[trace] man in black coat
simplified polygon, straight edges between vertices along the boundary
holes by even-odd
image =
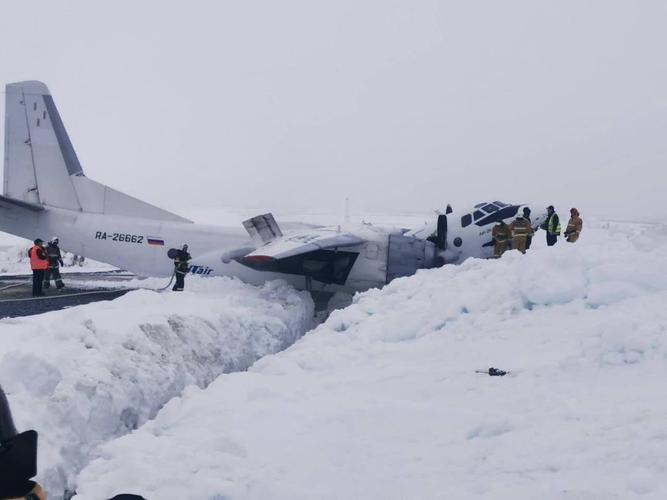
[[[50,288],[50,281],[52,278],[55,282],[57,289],[62,289],[64,286],[59,269],[63,264],[61,253],[59,246],[59,240],[57,237],[53,237],[49,242],[46,249],[48,257],[48,268],[45,273],[44,282],[44,288]]]
[[[550,205],[547,209],[547,220],[540,227],[546,231],[546,240],[548,246],[553,246],[557,241],[557,239],[561,232],[561,228],[558,215],[555,212],[554,206]]]
[[[189,266],[188,262],[192,259],[188,251],[188,245],[184,244],[181,250],[177,250],[177,254],[174,260],[176,282],[172,290],[175,291],[183,291],[184,287],[184,279],[187,272]]]

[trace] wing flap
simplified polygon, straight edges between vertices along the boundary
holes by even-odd
[[[277,260],[318,250],[354,246],[365,242],[366,240],[350,233],[340,233],[334,230],[327,230],[321,229],[316,232],[312,231],[277,238],[248,254],[243,258],[252,261],[258,261]]]

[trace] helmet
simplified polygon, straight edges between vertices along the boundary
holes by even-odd
[[[189,247],[187,246],[189,245],[184,243],[182,246],[182,250],[187,251]]]
[[[34,244],[37,245],[39,245],[43,243],[43,240],[39,238],[38,238],[34,240]]]
[[[56,236],[55,236],[51,238],[49,242],[55,244],[57,244],[59,242],[59,238]]]

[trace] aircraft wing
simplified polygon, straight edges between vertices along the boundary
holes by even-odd
[[[365,242],[366,240],[353,234],[345,232],[339,232],[334,229],[328,229],[320,228],[320,229],[302,232],[276,238],[246,255],[243,260],[258,262],[273,260],[278,260],[319,250],[353,246]]]

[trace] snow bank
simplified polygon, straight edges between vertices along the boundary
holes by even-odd
[[[17,275],[31,273],[29,259],[26,253],[32,244],[25,239],[25,243],[4,246],[0,246],[0,275],[4,274]],[[107,271],[118,269],[113,266],[88,259],[86,259],[80,264],[74,262],[74,255],[70,253],[64,252],[63,257],[64,266],[60,269],[63,274],[73,272],[84,272]]]
[[[39,480],[48,489],[50,498],[58,498],[88,460],[91,450],[100,443],[131,431],[153,417],[164,404],[189,385],[204,387],[222,373],[245,369],[262,356],[284,349],[310,328],[313,314],[312,301],[307,294],[297,292],[283,282],[274,282],[261,287],[252,287],[230,279],[188,279],[189,292],[161,294],[144,290],[134,291],[111,302],[98,303],[26,318],[0,320],[0,382],[8,394],[17,426],[22,429],[34,428],[40,433]]]
[[[329,319],[286,351],[260,359],[248,372],[221,376],[204,390],[192,387],[170,402],[153,419],[135,431],[102,447],[98,456],[79,476],[78,500],[105,498],[122,491],[140,493],[148,498],[303,499],[375,498],[390,499],[480,498],[608,499],[667,498],[667,433],[664,426],[667,415],[667,275],[664,271],[667,253],[664,228],[640,234],[588,229],[578,244],[536,249],[525,256],[512,252],[499,261],[471,260],[460,266],[422,272],[357,296],[352,306],[333,313]],[[493,366],[513,370],[511,377],[491,377],[473,372]]]

